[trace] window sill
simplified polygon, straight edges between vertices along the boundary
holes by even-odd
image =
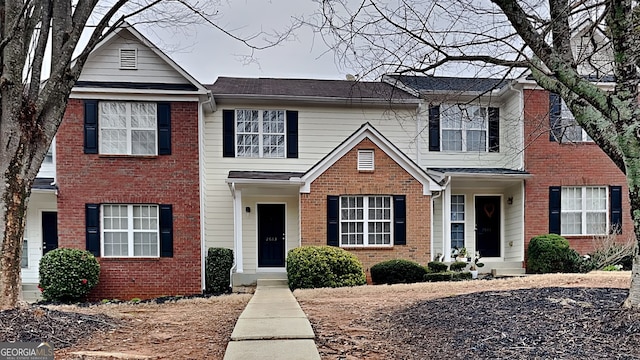
[[[110,154],[98,154],[99,158],[112,159],[156,159],[160,157],[157,155],[130,155]]]
[[[99,257],[100,261],[118,262],[133,261],[159,261],[161,257]]]
[[[344,246],[341,245],[340,248],[351,251],[364,250],[393,250],[394,246],[392,245],[374,245],[358,246],[354,246],[350,245]]]

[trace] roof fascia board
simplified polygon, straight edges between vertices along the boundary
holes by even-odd
[[[345,106],[360,105],[398,107],[404,106],[409,107],[416,107],[420,103],[420,99],[403,99],[397,100],[383,99],[339,98],[335,98],[312,96],[276,95],[240,95],[218,94],[213,94],[218,104],[222,104],[228,102],[238,102],[273,103],[274,101],[316,105],[347,105]]]
[[[201,97],[192,93],[184,94],[174,94],[163,92],[146,92],[142,93],[120,92],[75,92],[69,95],[69,99],[87,99],[104,100],[127,101],[164,101],[187,102],[201,102]]]

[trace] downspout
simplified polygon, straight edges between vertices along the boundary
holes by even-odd
[[[237,250],[236,241],[237,243],[236,234],[236,229],[235,229],[237,221],[236,216],[236,204],[235,197],[236,199],[235,183],[231,183],[231,189],[233,202],[234,206],[233,205],[234,223],[234,251],[233,262],[232,266],[230,270],[230,282],[229,286],[232,290],[233,288],[233,274],[236,269],[237,265],[237,253],[236,248]]]
[[[200,197],[199,201],[200,215],[199,213],[200,225],[201,249],[201,286],[204,292],[206,289],[206,271],[205,269],[207,253],[206,244],[205,218],[206,214],[205,205],[205,181],[204,176],[205,172],[204,135],[204,108],[205,104],[213,102],[211,96],[209,95],[207,100],[200,104],[198,114],[198,137],[199,145],[198,143],[199,160],[199,193]]]
[[[432,202],[431,203],[431,208],[430,217],[432,225],[431,224],[430,231],[430,237],[431,239],[430,244],[430,261],[434,261],[434,240],[433,242],[434,236],[434,225],[433,227],[434,220],[435,204],[435,200],[442,196],[442,191],[439,191],[437,195],[431,197]]]
[[[420,164],[421,158],[421,144],[420,140],[421,136],[421,116],[423,100],[421,99],[419,103],[418,102],[416,117],[416,132],[415,136],[416,152],[416,162],[421,168],[422,166],[421,162]]]

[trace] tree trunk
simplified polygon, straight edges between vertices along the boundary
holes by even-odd
[[[638,255],[636,249],[636,255],[634,256],[633,263],[630,288],[628,297],[625,301],[623,305],[626,308],[636,308],[640,306],[640,255]]]

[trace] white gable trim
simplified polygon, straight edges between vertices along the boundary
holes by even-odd
[[[197,88],[196,94],[207,94],[210,92],[206,88],[169,57],[130,24],[126,22],[108,34],[103,40],[99,42],[93,50],[92,53],[98,52],[102,47],[107,45],[111,39],[123,31],[127,31],[145,46],[153,52],[193,85]]]
[[[310,193],[311,189],[311,183],[326,171],[364,139],[368,139],[389,156],[400,166],[423,185],[423,195],[431,195],[431,191],[441,191],[442,187],[435,182],[431,177],[406,155],[381,134],[369,123],[365,124],[307,172],[299,179],[302,183],[300,190],[301,193]],[[291,178],[291,181],[297,181],[298,179]]]

